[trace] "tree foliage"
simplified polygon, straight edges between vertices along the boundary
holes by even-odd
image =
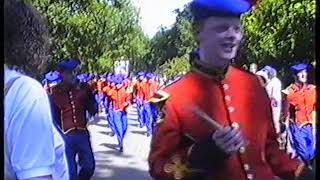
[[[285,79],[284,73],[288,75],[288,68],[294,63],[304,61],[310,61],[315,60],[315,53],[314,49],[315,45],[315,0],[262,0],[260,4],[242,18],[245,40],[239,53],[236,62],[242,65],[254,62],[261,66],[266,65],[271,65],[280,70],[280,75]],[[172,28],[161,31],[152,39],[151,53],[150,58],[153,66],[157,69],[170,68],[164,72],[180,72],[184,70],[177,66],[171,65],[161,66],[165,63],[177,64],[176,60],[187,55],[196,45],[192,28],[192,18],[187,5],[182,11],[176,10],[177,18],[175,23]],[[182,60],[183,63],[188,63],[188,61]]]
[[[297,62],[303,62],[307,63],[315,60],[315,0],[264,0],[251,12],[244,16],[243,21],[245,32],[246,41],[244,47],[241,52],[241,56],[246,59],[246,62],[255,62],[261,65],[269,64],[278,68],[283,76],[287,74],[288,67]]]
[[[86,71],[98,73],[109,71],[113,68],[113,62],[120,59],[128,59],[132,61],[140,61],[148,51],[148,40],[143,33],[139,23],[139,15],[137,9],[131,4],[130,0],[29,0],[29,2],[37,8],[46,18],[50,29],[51,39],[51,64],[55,64],[60,58],[71,57],[79,58],[82,62],[82,69]]]

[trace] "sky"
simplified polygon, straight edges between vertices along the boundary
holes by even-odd
[[[182,9],[184,5],[192,1],[190,0],[132,0],[133,4],[138,8],[140,8],[141,24],[143,30],[146,35],[151,38],[160,28],[161,25],[165,27],[170,27],[175,21],[176,16],[174,12],[173,11],[178,8]]]

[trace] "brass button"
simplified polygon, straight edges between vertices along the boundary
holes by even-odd
[[[253,180],[253,174],[247,174],[247,179],[251,180],[252,178]]]
[[[76,116],[73,116],[73,119],[76,119]]]
[[[226,101],[231,101],[231,97],[228,95],[226,95],[225,98]]]
[[[241,154],[245,153],[246,150],[245,147],[240,147],[239,151]]]
[[[76,123],[78,121],[74,120],[73,122]]]
[[[233,122],[231,125],[233,128],[238,129],[240,127],[238,123],[237,122]]]
[[[249,171],[250,167],[249,164],[244,164],[243,167],[245,171]]]
[[[71,104],[74,105],[74,101],[71,101]]]
[[[228,90],[229,89],[229,85],[227,84],[223,84],[223,88],[224,90]]]
[[[235,111],[235,108],[231,106],[229,106],[228,109],[229,112],[231,113]]]

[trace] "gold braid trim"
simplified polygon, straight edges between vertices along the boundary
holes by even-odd
[[[159,124],[163,122],[164,120],[165,113],[163,112],[163,108],[165,104],[165,102],[169,99],[170,95],[164,91],[163,90],[159,90],[148,102],[154,104],[158,112],[156,119],[156,124]]]
[[[172,174],[174,178],[174,179],[178,180],[182,180],[184,178],[192,176],[195,173],[203,172],[203,171],[198,169],[194,169],[188,168],[188,163],[184,160],[178,155],[176,155],[171,158],[170,162],[169,162],[164,165],[164,171],[169,174]]]
[[[300,165],[299,163],[299,165],[295,171],[295,176],[296,178],[299,177],[303,170],[305,166],[302,162]]]

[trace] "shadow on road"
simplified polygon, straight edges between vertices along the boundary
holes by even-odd
[[[112,172],[107,175],[102,172],[96,172],[94,178],[92,179],[97,180],[152,180],[147,171],[144,171],[142,170],[129,167],[117,167],[110,165],[102,165],[98,168],[110,170]]]
[[[100,155],[112,157],[116,156],[117,157],[131,158],[134,156],[126,154],[119,152],[117,148],[114,148],[116,149],[105,151],[98,151],[94,153],[98,155],[98,156]],[[112,147],[113,146],[118,147],[117,145],[113,144],[104,143],[100,145],[104,146],[108,147],[108,146]],[[113,148],[109,148],[111,149]]]
[[[144,135],[148,132],[146,131],[131,131],[131,133],[136,134]]]
[[[97,132],[100,133],[104,135],[111,136],[112,135],[112,131],[101,131]]]
[[[103,143],[101,144],[100,145],[100,146],[104,146],[110,149],[117,150],[118,150],[118,146],[119,148],[118,144],[117,144]],[[109,151],[105,152],[107,153],[111,152]]]
[[[139,127],[141,125],[139,124],[133,123],[129,123],[130,126]]]

